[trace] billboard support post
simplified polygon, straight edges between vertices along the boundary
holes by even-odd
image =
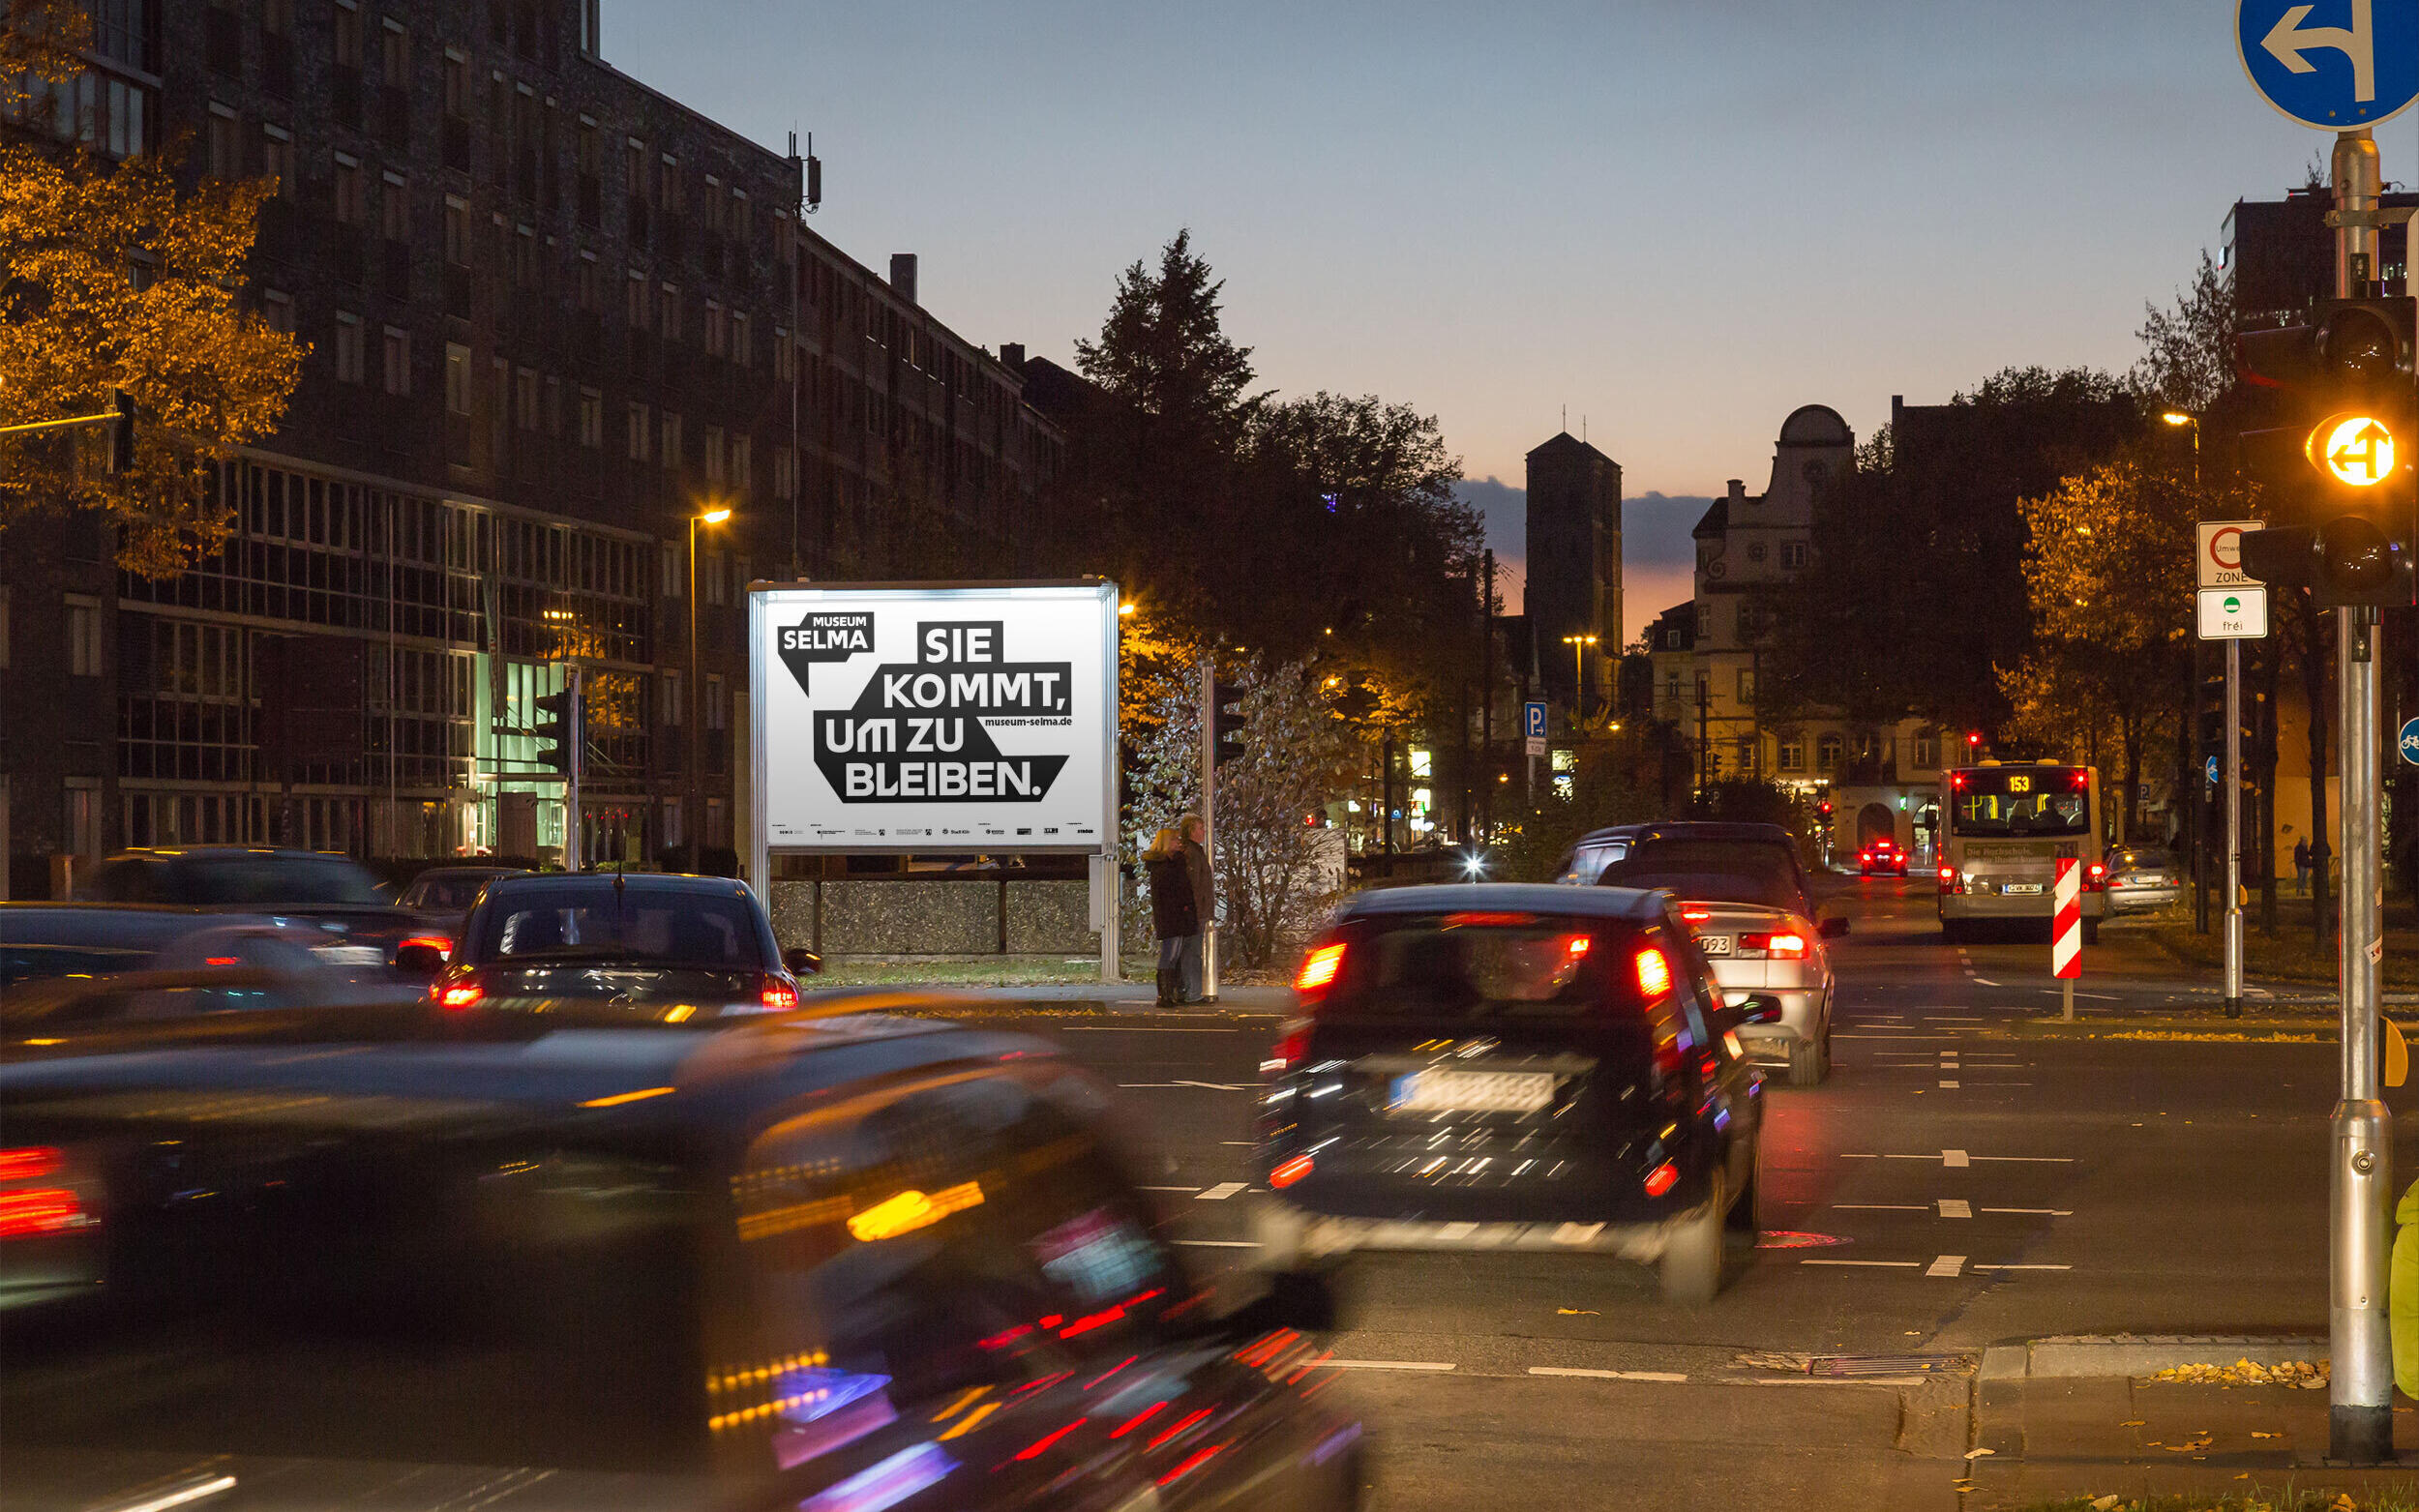
[[[775,860],[781,854],[1086,858],[1092,925],[1098,932],[1103,981],[1120,981],[1119,597],[1116,583],[1089,578],[1060,580],[749,584],[749,880],[768,905]]]

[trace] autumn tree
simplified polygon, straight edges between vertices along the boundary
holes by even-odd
[[[1244,753],[1218,769],[1213,859],[1223,910],[1222,950],[1243,967],[1265,968],[1300,944],[1333,901],[1335,890],[1322,869],[1322,848],[1340,845],[1338,834],[1306,821],[1347,785],[1352,757],[1348,727],[1327,696],[1323,682],[1306,664],[1255,658],[1239,668]]]
[[[119,565],[151,578],[174,575],[224,539],[227,523],[210,489],[214,470],[240,447],[274,430],[299,373],[303,348],[236,303],[261,205],[275,185],[207,180],[183,191],[163,157],[142,154],[114,163],[77,144],[56,142],[19,128],[0,133],[0,428],[103,413],[116,389],[131,395],[140,413],[131,470],[113,475],[99,464],[99,430],[0,434],[0,530],[31,517],[91,510],[115,524]],[[56,5],[9,0],[7,56],[0,56],[0,81],[16,78],[11,59],[36,85],[10,84],[13,118],[39,116],[44,87],[72,77]]]

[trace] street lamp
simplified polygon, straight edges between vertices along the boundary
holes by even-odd
[[[687,780],[683,813],[684,843],[691,872],[699,871],[702,825],[700,799],[700,774],[702,763],[700,651],[698,630],[697,561],[697,534],[699,525],[717,526],[729,520],[733,513],[728,506],[704,511],[691,517],[687,522],[689,623],[688,628],[689,669],[687,764]]]
[[[1596,644],[1599,637],[1595,635],[1570,635],[1562,637],[1563,643],[1573,646],[1574,660],[1574,719],[1584,721],[1584,652],[1586,646]]]

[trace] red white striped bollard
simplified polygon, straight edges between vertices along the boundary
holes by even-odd
[[[2082,949],[2082,929],[2080,907],[2082,866],[2078,859],[2059,858],[2053,891],[2052,954],[2052,974],[2063,982],[2063,1020],[2074,1021],[2074,981],[2079,977]]]

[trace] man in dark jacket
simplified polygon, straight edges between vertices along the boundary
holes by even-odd
[[[1179,820],[1178,830],[1182,838],[1181,848],[1192,889],[1200,930],[1189,938],[1182,962],[1182,995],[1186,1002],[1212,1002],[1216,999],[1204,996],[1203,941],[1214,927],[1217,918],[1215,885],[1210,859],[1205,847],[1208,836],[1207,823],[1199,815],[1186,814]]]
[[[1174,1006],[1183,1001],[1182,964],[1188,954],[1198,960],[1200,925],[1189,870],[1179,832],[1174,827],[1160,830],[1143,859],[1150,896],[1153,929],[1158,941],[1157,1006]]]

